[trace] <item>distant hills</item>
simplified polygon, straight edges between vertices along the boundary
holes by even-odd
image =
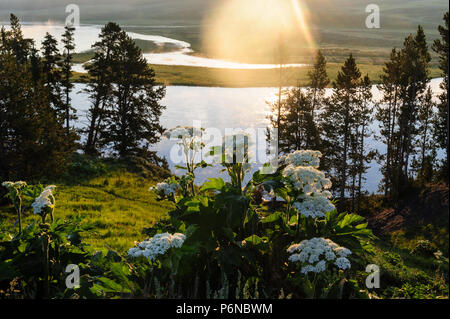
[[[438,37],[437,26],[442,23],[443,13],[448,10],[448,2],[443,0],[301,0],[309,10],[310,28],[314,39],[318,46],[325,50],[325,54],[332,62],[341,62],[351,51],[366,62],[378,64],[387,57],[392,47],[400,47],[405,37],[416,30],[418,23],[423,26],[430,44]],[[0,0],[0,21],[7,21],[11,11],[20,17],[22,21],[33,22],[65,22],[65,6],[69,3],[77,3],[80,7],[82,24],[103,24],[110,21],[115,21],[125,27],[134,28],[136,32],[162,35],[190,42],[196,52],[207,54],[202,42],[202,31],[209,26],[204,24],[204,19],[211,15],[218,6],[228,0],[76,0],[64,2],[57,0]],[[367,29],[364,24],[367,14],[364,9],[371,3],[380,5],[381,29]],[[289,62],[306,62],[311,53],[302,42],[295,39],[288,39],[293,53],[289,58]],[[241,57],[243,61],[266,62],[267,53],[260,47],[256,47],[252,55]],[[290,0],[260,0],[265,1],[292,1]]]

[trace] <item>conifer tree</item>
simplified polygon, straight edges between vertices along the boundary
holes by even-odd
[[[399,112],[400,99],[399,95],[400,87],[401,61],[401,53],[395,49],[392,49],[389,61],[386,62],[383,69],[383,73],[380,77],[382,83],[377,87],[383,95],[382,99],[376,106],[376,114],[375,116],[379,123],[380,130],[380,134],[377,138],[383,142],[386,146],[386,154],[379,154],[378,161],[382,166],[382,170],[383,176],[381,188],[384,192],[386,196],[391,193],[393,182],[393,175],[394,147],[393,138],[397,128]]]
[[[63,49],[63,55],[61,63],[62,75],[61,84],[64,94],[64,107],[65,113],[66,129],[69,134],[70,128],[70,120],[76,120],[76,109],[71,106],[70,92],[74,86],[71,81],[72,67],[73,54],[75,49],[74,36],[75,27],[66,26],[65,31],[62,37]]]
[[[434,132],[435,138],[438,142],[440,147],[446,151],[446,157],[442,163],[441,178],[446,180],[448,184],[448,178],[449,138],[449,115],[448,92],[448,87],[449,83],[448,74],[449,40],[449,12],[444,13],[444,25],[439,26],[438,29],[442,39],[436,39],[433,44],[433,49],[439,56],[439,67],[442,72],[443,80],[440,86],[443,91],[439,96],[440,102],[438,105],[438,110]]]
[[[73,136],[67,138],[62,125],[50,103],[49,92],[43,76],[35,73],[41,72],[39,57],[30,40],[23,38],[20,25],[16,19],[12,17],[13,30],[9,32],[3,30],[0,51],[0,158],[1,178],[6,179],[26,179],[34,181],[43,177],[49,178],[58,176],[64,171],[68,158],[74,149]]]
[[[416,142],[417,154],[413,157],[412,168],[416,173],[418,182],[420,186],[424,186],[425,183],[431,182],[433,175],[433,167],[435,163],[437,151],[436,148],[436,142],[433,138],[432,133],[432,123],[435,118],[435,114],[434,110],[436,105],[433,101],[433,94],[429,86],[420,103],[418,113],[418,124]]]
[[[367,74],[361,81],[359,89],[359,100],[356,106],[355,114],[356,120],[355,131],[356,129],[356,153],[354,153],[355,172],[357,176],[357,179],[355,191],[355,196],[353,196],[353,207],[355,210],[355,198],[357,203],[356,210],[359,212],[360,205],[363,193],[362,189],[363,181],[365,180],[364,175],[369,167],[368,165],[373,159],[376,153],[371,149],[370,149],[366,143],[366,139],[373,134],[370,125],[374,119],[372,115],[373,111],[372,100],[373,96],[371,90],[372,86],[371,81]]]
[[[279,120],[278,122],[280,127],[278,133],[279,147],[279,151],[285,153],[289,153],[296,150],[309,149],[313,139],[318,136],[311,118],[311,98],[304,89],[300,87],[296,87],[286,92],[285,96],[281,102],[281,110]],[[272,117],[272,125],[276,124],[274,119]],[[318,145],[318,141],[315,141]]]
[[[84,148],[85,153],[92,155],[100,153],[100,150],[104,143],[99,140],[101,133],[105,128],[105,122],[106,112],[111,102],[112,96],[111,94],[113,86],[112,66],[117,62],[114,56],[115,49],[118,45],[119,38],[124,35],[118,24],[110,22],[102,28],[99,37],[99,41],[92,46],[95,52],[92,62],[87,66],[88,76],[86,79],[89,83],[85,92],[88,93],[92,104],[89,109],[87,115],[89,122],[86,132],[87,138]]]
[[[415,137],[417,133],[417,120],[420,97],[425,91],[429,81],[429,72],[428,67],[431,60],[424,35],[423,29],[420,25],[415,36],[410,35],[405,39],[404,46],[401,52],[401,60],[400,95],[401,101],[399,119],[399,127],[396,136],[396,172],[394,173],[395,183],[394,196],[399,196],[408,186],[410,162],[411,158],[415,151],[414,144]]]
[[[44,85],[47,90],[51,105],[60,117],[63,118],[64,106],[62,99],[61,85],[62,79],[62,75],[61,71],[59,67],[61,60],[60,52],[59,52],[57,40],[50,34],[47,32],[42,43],[42,68]]]
[[[108,23],[101,31],[100,40],[93,46],[96,52],[92,64],[88,67],[89,75],[92,80],[87,91],[90,96],[92,103],[89,113],[90,124],[87,130],[88,135],[85,147],[85,152],[91,154],[100,153],[102,148],[107,145],[111,146],[119,156],[135,155],[158,141],[163,130],[159,123],[159,118],[164,108],[159,102],[165,94],[165,88],[155,86],[155,73],[149,66],[141,51],[130,37],[115,23]]]
[[[421,133],[429,130],[423,128],[423,117],[429,118],[428,112],[424,111],[427,107],[426,91],[429,80],[429,65],[431,58],[429,53],[423,28],[419,26],[415,36],[410,35],[404,40],[403,48],[399,51],[393,50],[390,61],[386,63],[381,79],[382,83],[379,87],[384,96],[377,108],[377,117],[381,124],[381,137],[387,147],[387,152],[379,157],[379,161],[383,163],[383,187],[386,195],[390,195],[392,199],[396,200],[409,185],[409,181],[414,177],[411,171],[412,161],[415,157],[415,165],[422,166],[422,157],[415,154],[418,150],[416,143]],[[428,153],[430,144],[428,144],[424,153]],[[413,170],[418,172],[417,168]]]
[[[113,102],[106,123],[105,135],[101,138],[107,143],[112,144],[113,148],[119,156],[136,155],[140,154],[142,149],[148,149],[150,145],[154,144],[159,141],[160,137],[163,133],[163,129],[159,122],[160,117],[164,108],[159,102],[165,95],[165,87],[156,87],[155,80],[155,74],[148,64],[141,51],[132,38],[125,34],[119,40],[117,51],[114,52],[117,62],[112,67],[113,80],[114,84],[113,92]]]
[[[315,122],[315,112],[323,107],[323,102],[325,91],[325,89],[330,82],[326,69],[326,62],[325,58],[319,49],[316,54],[315,59],[314,66],[312,70],[308,72],[310,94],[312,95],[311,109],[311,113],[312,121]]]
[[[327,103],[322,116],[322,125],[324,132],[324,156],[330,164],[328,169],[340,198],[340,207],[342,207],[342,201],[344,198],[348,187],[350,151],[354,132],[353,128],[354,122],[354,110],[355,106],[358,102],[358,88],[360,83],[361,73],[357,66],[354,58],[351,54],[338,73],[336,81],[333,82],[333,94]]]

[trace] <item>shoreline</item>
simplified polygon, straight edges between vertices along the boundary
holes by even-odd
[[[279,69],[259,69],[255,70],[237,69],[227,69],[200,67],[165,65],[151,65],[155,72],[157,85],[195,87],[226,88],[270,88],[279,87]],[[292,87],[296,86],[307,87],[309,82],[307,74],[311,67],[306,66],[304,67],[298,67],[286,68],[284,73],[283,87]],[[373,85],[380,84],[379,78],[382,73],[383,65],[375,65],[361,64],[357,66],[360,68],[362,75],[368,74],[371,80]],[[327,71],[331,81],[328,89],[332,87],[332,81],[336,79],[337,73],[340,69],[342,65],[337,63],[327,63]],[[435,66],[430,69],[430,79],[442,78],[441,71]],[[73,72],[72,79],[72,83],[86,83],[86,81],[81,81],[81,77],[88,74]]]

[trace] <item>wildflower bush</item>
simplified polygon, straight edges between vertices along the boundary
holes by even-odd
[[[75,217],[68,220],[59,219],[54,216],[56,203],[53,193],[56,187],[52,184],[44,188],[42,185],[28,185],[24,182],[5,182],[1,184],[8,189],[7,196],[11,201],[18,215],[18,220],[13,226],[13,231],[8,231],[6,226],[0,229],[0,298],[54,298],[105,297],[107,292],[111,290],[110,285],[114,287],[114,294],[129,292],[119,284],[127,273],[127,267],[121,268],[120,258],[113,251],[106,254],[100,252],[94,253],[91,247],[82,242],[82,234],[92,230],[92,226],[82,222],[82,217]],[[69,288],[66,284],[66,280],[69,273],[65,271],[68,265],[77,265],[80,269],[81,275],[79,287]],[[22,227],[20,221],[22,216],[29,211],[37,217],[28,225]],[[113,282],[109,277],[117,278]]]
[[[371,253],[370,240],[374,238],[363,218],[355,214],[337,213],[329,191],[332,183],[319,169],[321,153],[314,151],[297,151],[280,158],[280,165],[274,173],[264,175],[257,171],[247,184],[242,183],[250,170],[249,137],[244,135],[225,138],[223,145],[212,149],[211,154],[229,175],[229,181],[219,178],[211,178],[201,186],[194,186],[195,170],[208,164],[191,162],[198,148],[192,131],[176,129],[176,137],[181,135],[187,161],[186,174],[178,179],[172,177],[150,189],[157,194],[160,200],[167,200],[175,203],[175,209],[169,213],[171,219],[158,223],[147,231],[150,238],[129,249],[128,259],[146,279],[145,294],[153,297],[216,298],[235,298],[252,297],[269,298],[288,297],[305,298],[332,297],[361,297],[359,287],[353,276],[365,263],[366,254]]]

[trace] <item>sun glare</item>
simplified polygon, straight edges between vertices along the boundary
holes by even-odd
[[[302,0],[228,0],[220,3],[204,21],[203,45],[207,53],[215,57],[245,62],[264,63],[273,63],[281,40],[286,47],[293,49],[291,47],[314,48],[315,44],[308,25],[308,10],[305,4],[299,2]],[[289,55],[296,55],[296,52],[288,52]]]
[[[306,10],[302,9],[302,5],[300,4],[299,0],[291,0],[292,6],[294,10],[296,17],[298,23],[301,31],[303,32],[303,36],[304,36],[309,45],[314,46],[314,41],[312,37],[310,32],[309,27],[304,16],[303,12],[308,10]]]

